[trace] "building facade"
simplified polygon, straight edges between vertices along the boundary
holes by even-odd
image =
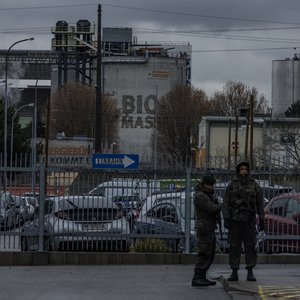
[[[246,159],[251,162],[253,168],[262,168],[267,169],[280,167],[293,168],[298,168],[299,164],[298,156],[299,158],[300,148],[298,147],[300,140],[300,133],[299,128],[300,122],[300,118],[286,118],[267,116],[253,117],[253,124],[247,124],[247,120],[244,116],[238,118],[234,117],[204,116],[199,125],[199,129],[198,146],[196,158],[197,167],[207,169],[222,169],[233,170],[238,161]]]

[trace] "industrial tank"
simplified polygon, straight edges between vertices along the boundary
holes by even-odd
[[[292,59],[288,58],[284,60],[273,60],[272,63],[272,111],[274,115],[283,115],[286,110],[294,103],[300,100],[300,61],[296,55]]]
[[[55,49],[59,51],[63,50],[63,46],[67,46],[68,44],[68,24],[66,21],[62,20],[56,22],[55,31]]]

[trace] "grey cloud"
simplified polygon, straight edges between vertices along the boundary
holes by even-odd
[[[133,27],[139,41],[161,41],[165,40],[190,42],[194,51],[213,50],[221,51],[208,53],[194,52],[192,56],[192,82],[205,90],[213,90],[218,86],[220,90],[227,80],[239,80],[251,86],[255,86],[270,99],[271,95],[271,72],[272,60],[293,56],[295,47],[299,47],[298,36],[299,29],[280,30],[234,31],[243,29],[294,26],[300,26],[299,18],[300,0],[254,0],[250,1],[236,0],[187,0],[183,1],[173,0],[104,0],[99,4],[102,4],[102,26],[109,26]],[[24,49],[51,49],[51,29],[58,20],[65,20],[70,23],[75,23],[80,19],[87,19],[93,24],[97,24],[97,11],[98,3],[72,0],[53,1],[39,0],[11,0],[0,7],[0,35],[3,49],[7,48],[16,40],[34,35],[36,41],[18,46]],[[143,32],[143,28],[154,32],[163,30],[183,32],[196,31],[202,31],[198,33],[173,34],[171,32],[163,34]],[[280,48],[289,47],[288,49],[264,51],[260,50],[231,52],[226,50],[243,49]],[[72,7],[40,8],[47,6],[60,6],[62,5],[73,5]],[[280,38],[281,41],[272,42],[269,38]],[[16,10],[2,10],[11,7],[20,8]],[[36,9],[19,9],[25,7],[36,7]],[[287,38],[296,40],[288,42]],[[224,32],[216,32],[217,28]],[[134,7],[143,9],[128,9]],[[261,20],[270,22],[257,22]],[[209,32],[203,31],[216,30]],[[257,41],[258,36],[261,40]]]

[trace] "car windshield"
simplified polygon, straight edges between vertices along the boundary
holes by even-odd
[[[95,188],[89,192],[90,195],[105,196],[105,187],[99,187]]]
[[[185,200],[181,199],[182,198],[179,198],[175,199],[170,199],[167,201],[173,205],[177,206],[178,209],[182,218],[185,219],[186,215],[185,216],[186,210]],[[191,213],[190,218],[193,219],[195,218],[195,212],[193,202],[191,205]],[[161,202],[165,202],[165,200],[161,198]],[[160,201],[157,201],[158,204]]]

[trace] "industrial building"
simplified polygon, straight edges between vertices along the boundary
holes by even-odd
[[[130,153],[139,154],[141,161],[151,161],[152,153],[151,137],[154,131],[156,107],[157,100],[177,84],[190,84],[191,76],[191,45],[187,43],[178,44],[166,43],[149,43],[139,44],[136,37],[132,33],[132,28],[102,28],[101,73],[101,91],[103,96],[107,95],[117,100],[118,106],[121,111],[121,117],[119,125],[119,140],[114,142],[118,142],[118,149],[120,153]],[[11,67],[14,63],[22,64],[24,72],[14,78],[19,81],[29,80],[27,87],[23,90],[20,102],[24,104],[25,99],[33,99],[36,90],[38,94],[38,112],[43,103],[50,97],[50,92],[69,82],[76,81],[97,87],[97,41],[95,37],[95,29],[88,20],[79,20],[75,26],[69,25],[67,21],[61,20],[52,28],[53,38],[51,42],[52,51],[30,51],[12,50],[7,58]],[[103,144],[102,151],[109,152],[112,148],[104,136],[100,138]],[[7,52],[0,49],[0,63],[4,63]],[[57,72],[51,72],[52,68],[57,68]],[[8,77],[10,82],[12,74],[9,72]]]
[[[279,168],[285,168],[289,169],[297,167],[299,165],[297,157],[299,138],[299,130],[300,118],[293,118],[275,117],[271,115],[258,115],[253,118],[252,127],[246,117],[212,116],[204,116],[199,125],[198,148],[196,154],[196,163],[198,168],[211,169],[219,169],[234,170],[238,161],[246,159],[251,162],[252,167],[255,169],[267,168],[267,170]]]

